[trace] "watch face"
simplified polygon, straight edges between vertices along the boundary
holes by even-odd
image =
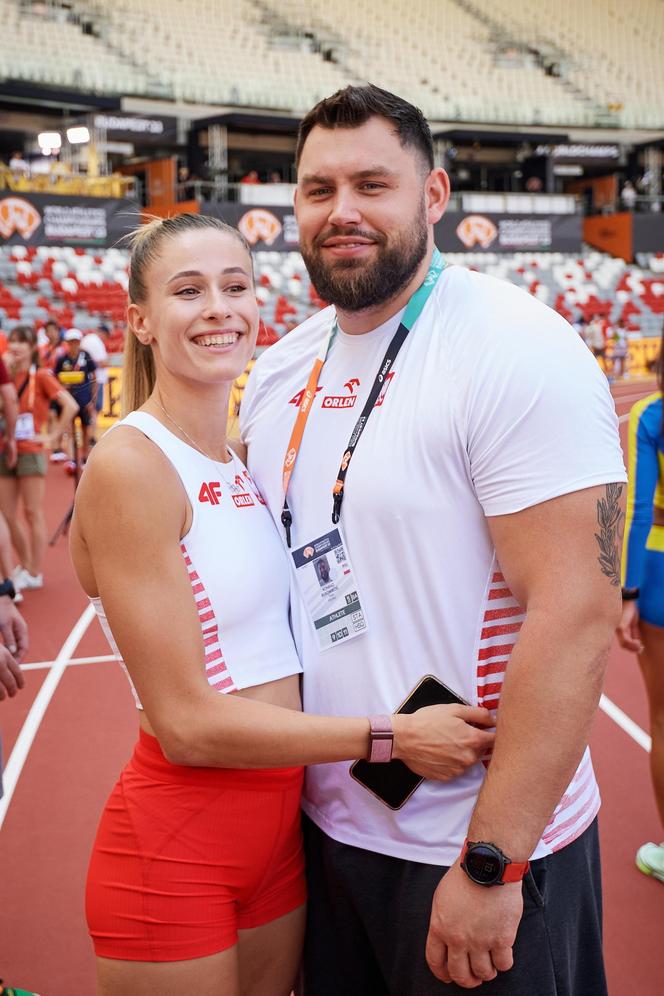
[[[498,852],[486,844],[478,844],[469,849],[465,857],[465,863],[469,876],[479,884],[490,885],[500,881],[504,868],[504,863]]]

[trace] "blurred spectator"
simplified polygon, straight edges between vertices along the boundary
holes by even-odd
[[[16,424],[16,441],[17,457],[13,466],[8,453],[0,454],[0,507],[9,527],[13,544],[21,563],[11,577],[17,589],[41,588],[43,584],[42,566],[47,537],[44,510],[44,482],[47,464],[45,450],[52,442],[40,432],[47,420],[50,402],[56,398],[62,408],[56,428],[58,435],[73,416],[76,407],[50,371],[40,368],[35,331],[28,325],[15,327],[10,334],[9,345],[11,372],[19,403]],[[28,528],[26,532],[18,514],[20,501]]]
[[[269,174],[268,183],[280,183],[284,182],[280,172],[277,170],[272,170]]]
[[[610,371],[612,379],[621,378],[627,374],[628,354],[628,346],[627,333],[623,321],[619,320],[613,328],[609,332],[609,338],[612,343],[611,364],[611,369]]]
[[[246,174],[242,178],[240,182],[243,184],[250,184],[255,185],[261,183],[258,173],[254,168]]]
[[[109,359],[106,345],[108,341],[109,333],[108,325],[100,325],[98,330],[87,333],[81,341],[81,350],[88,353],[96,365],[96,392],[93,392],[92,419],[90,431],[91,442],[96,441],[97,435],[97,418],[103,407],[105,386],[108,381],[108,373]]]
[[[602,319],[598,316],[594,316],[586,327],[585,341],[602,368],[605,369],[606,343],[604,335]]]
[[[620,197],[624,208],[629,211],[634,211],[637,198],[637,192],[631,181],[627,180],[622,188]]]
[[[15,175],[27,175],[30,171],[29,165],[23,158],[22,152],[18,151],[14,151],[9,163],[9,168]]]
[[[43,330],[46,341],[39,348],[40,362],[41,366],[54,372],[56,360],[65,352],[62,342],[62,334],[58,323],[53,319],[49,319],[46,323]]]
[[[65,352],[56,362],[55,374],[60,382],[67,390],[76,403],[78,409],[73,413],[73,418],[79,417],[83,430],[80,460],[84,463],[88,455],[92,437],[91,428],[93,424],[94,401],[96,392],[96,365],[89,353],[81,348],[83,336],[79,329],[71,328],[64,334]],[[71,469],[76,470],[75,464]]]

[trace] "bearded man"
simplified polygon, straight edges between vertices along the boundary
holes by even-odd
[[[625,477],[612,398],[592,356],[562,317],[514,286],[445,262],[434,246],[434,229],[449,201],[448,177],[434,162],[431,134],[421,112],[401,98],[372,86],[350,87],[319,103],[303,120],[298,140],[296,209],[301,250],[315,288],[329,305],[260,357],[248,382],[240,418],[251,470],[283,535],[293,566],[292,625],[304,669],[304,709],[314,713],[383,713],[372,720],[372,752],[361,777],[345,763],[310,767],[303,801],[310,894],[304,975],[307,996],[443,996],[479,986],[494,996],[602,996],[606,991],[601,949],[601,895],[597,829],[599,795],[587,746],[612,634],[620,616],[619,550]],[[374,771],[390,759],[390,716],[427,675],[434,675],[462,699],[495,711],[497,730],[493,755],[443,783],[426,780],[396,803],[403,771],[388,767],[379,791]],[[339,581],[321,588],[311,573],[317,555],[340,566]]]

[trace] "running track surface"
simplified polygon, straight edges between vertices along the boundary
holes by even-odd
[[[26,756],[10,802],[0,802],[0,821],[5,816],[0,835],[0,978],[47,996],[94,996],[94,961],[84,922],[83,897],[87,860],[100,811],[123,763],[129,758],[136,732],[136,721],[127,681],[117,665],[89,659],[109,654],[97,621],[74,628],[88,606],[70,567],[65,539],[47,552],[45,589],[27,594],[22,607],[30,628],[29,662],[59,662],[26,671],[26,688],[14,699],[0,704],[5,764],[15,771],[20,748]],[[619,708],[621,725],[600,710],[592,737],[593,758],[603,797],[601,824],[605,917],[605,944],[610,996],[661,996],[664,992],[664,885],[641,875],[634,866],[634,852],[643,841],[662,839],[649,781],[647,746],[647,706],[635,657],[613,648],[604,694]],[[49,526],[53,531],[74,496],[72,482],[57,465],[50,470],[47,489]],[[638,398],[654,390],[653,380],[620,384],[614,391],[618,415],[624,416]],[[44,719],[33,722],[41,704]],[[620,429],[625,443],[626,422],[623,418]],[[11,772],[5,774],[5,782],[13,783]]]

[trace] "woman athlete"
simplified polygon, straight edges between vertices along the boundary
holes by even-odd
[[[139,705],[139,741],[104,810],[93,850],[87,886],[87,918],[97,956],[99,991],[104,996],[154,996],[182,991],[211,996],[288,996],[298,969],[303,931],[305,892],[299,818],[302,765],[365,757],[369,751],[369,719],[310,716],[300,713],[299,665],[288,625],[289,567],[280,537],[242,461],[226,447],[226,426],[230,388],[253,354],[258,320],[250,252],[240,234],[212,217],[185,215],[148,224],[135,237],[130,268],[129,334],[124,371],[128,416],[96,445],[78,489],[70,544],[76,570],[115,651],[129,671]],[[490,713],[476,707],[438,706],[394,718],[395,753],[426,778],[450,779],[478,760],[492,740]]]
[[[664,336],[663,332],[658,365],[659,391],[640,400],[630,411],[628,453],[629,467],[626,523],[623,547],[623,611],[616,637],[624,648],[637,653],[648,695],[652,741],[650,760],[652,778],[659,815],[664,828],[664,416],[662,394],[664,387]],[[664,882],[664,845],[650,842],[640,847],[636,856],[637,867],[643,872]]]

